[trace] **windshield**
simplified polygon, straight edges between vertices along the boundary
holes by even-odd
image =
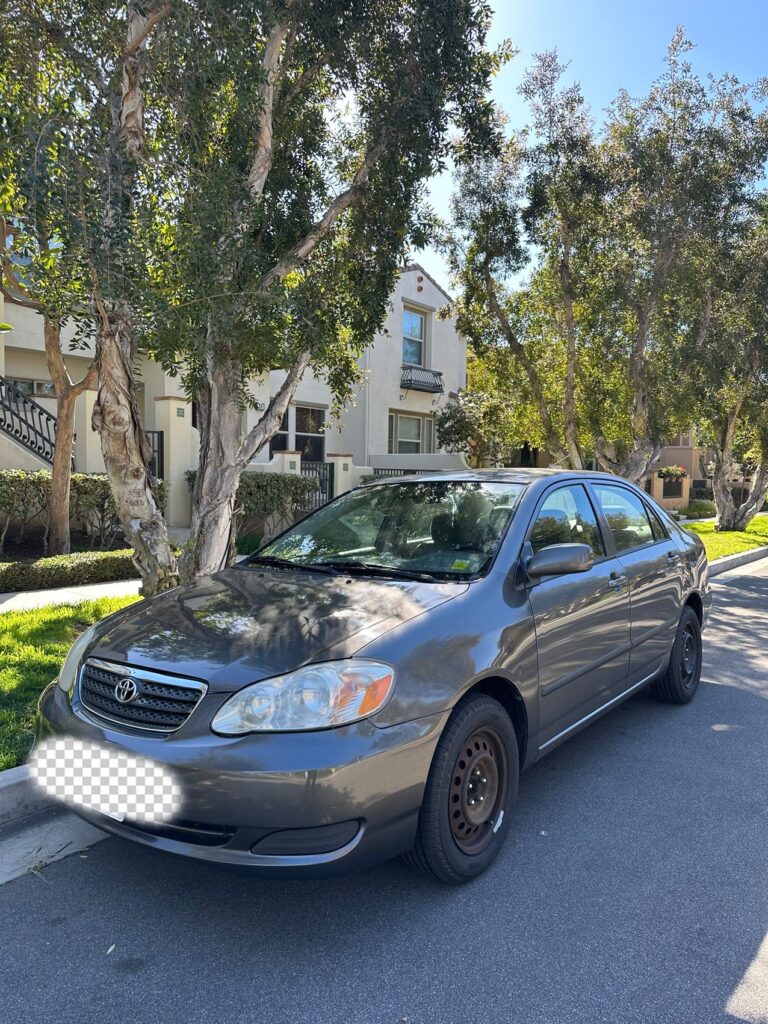
[[[380,484],[352,491],[331,502],[264,547],[248,560],[251,564],[274,559],[289,568],[291,564],[374,573],[417,578],[468,579],[488,571],[525,485],[514,483],[447,480],[424,482]]]

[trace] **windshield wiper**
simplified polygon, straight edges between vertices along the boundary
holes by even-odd
[[[254,555],[241,565],[264,565],[272,567],[294,570],[303,570],[319,572],[329,575],[333,575],[333,570],[324,568],[323,566],[317,563],[300,563],[287,559],[274,556],[262,556]]]
[[[352,573],[356,571],[365,575],[374,575],[391,578],[430,582],[439,582],[435,576],[427,572],[367,562],[336,560],[326,560],[319,564],[344,573]]]

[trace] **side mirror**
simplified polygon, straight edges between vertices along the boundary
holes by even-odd
[[[585,544],[575,543],[561,543],[546,546],[533,555],[525,564],[525,571],[530,578],[539,578],[545,576],[578,573],[588,571],[594,565],[594,556],[591,547]]]

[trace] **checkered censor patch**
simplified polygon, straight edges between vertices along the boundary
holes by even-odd
[[[70,737],[58,737],[45,740],[35,747],[29,761],[32,779],[48,795],[71,806],[97,811],[118,820],[125,818],[140,822],[165,822],[179,813],[182,801],[181,790],[172,773],[167,767],[144,757]]]

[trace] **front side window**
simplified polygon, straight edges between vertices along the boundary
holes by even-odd
[[[412,310],[404,309],[403,314],[403,363],[408,364],[423,366],[424,360],[425,316]]]
[[[262,549],[246,564],[258,564],[260,559],[278,559],[303,566],[326,567],[340,571],[373,571],[378,575],[425,575],[443,580],[471,578],[483,574],[491,564],[525,487],[515,483],[441,480],[432,482],[375,485],[347,493],[326,505]]]
[[[596,559],[606,555],[596,516],[585,490],[581,485],[570,485],[556,489],[546,497],[540,508],[529,537],[534,553],[549,545],[563,543],[580,543],[589,545]]]
[[[602,484],[594,484],[594,490],[602,511],[608,523],[618,553],[650,543],[654,540],[652,528],[644,503],[641,498],[626,489]]]

